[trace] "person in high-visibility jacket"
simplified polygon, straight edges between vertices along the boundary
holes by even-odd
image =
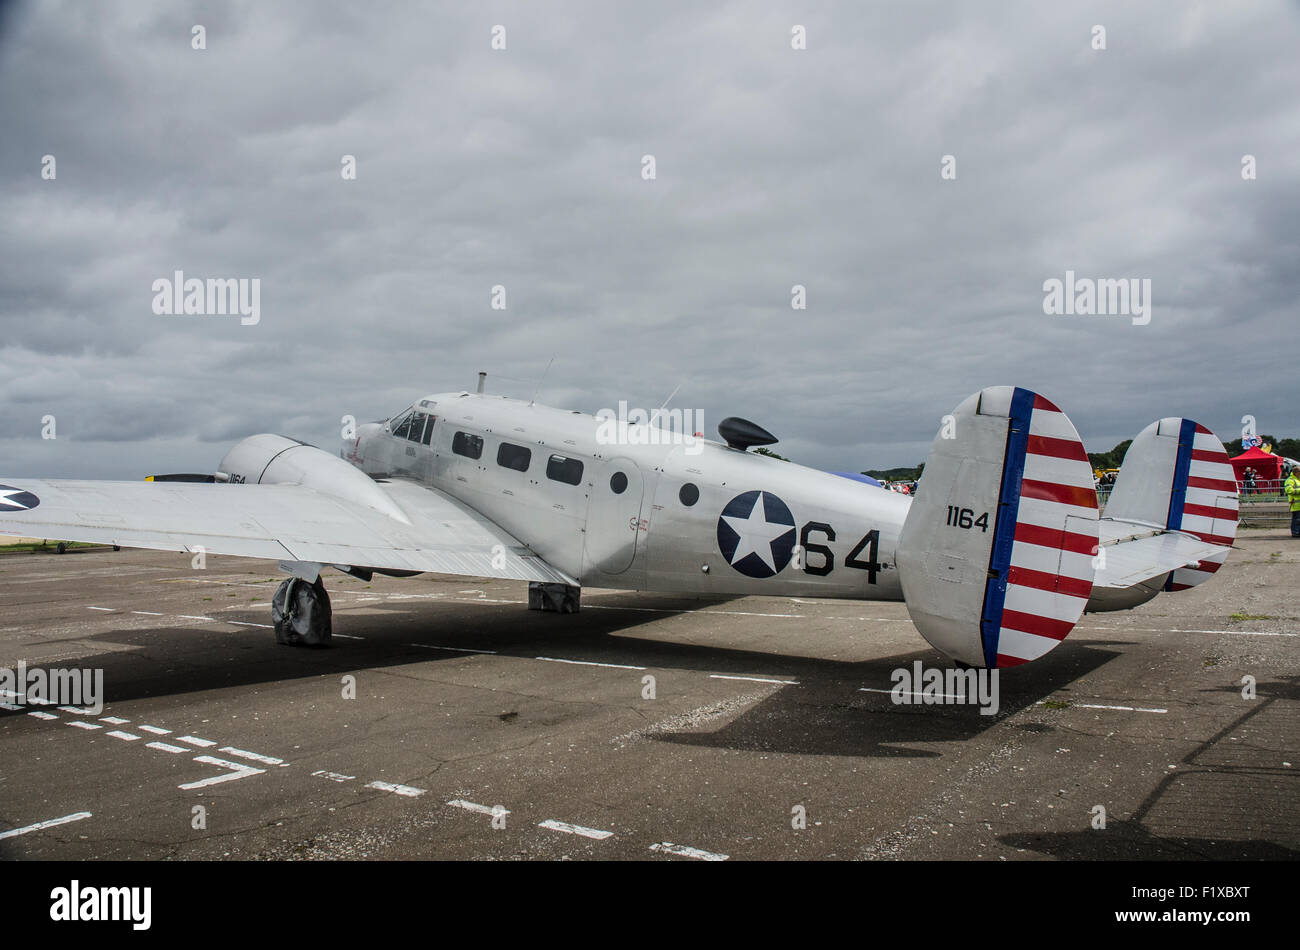
[[[1291,519],[1291,537],[1300,537],[1300,469],[1293,466],[1284,484],[1284,489],[1290,503]]]

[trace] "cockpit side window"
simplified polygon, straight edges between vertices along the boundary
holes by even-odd
[[[430,445],[437,417],[433,415],[430,415],[424,433],[422,444],[426,446]]]
[[[393,423],[392,434],[396,439],[409,438],[409,434],[413,421],[418,417],[412,412],[407,412],[397,422]]]
[[[416,413],[406,436],[409,441],[420,443],[428,418],[427,414],[422,413]]]

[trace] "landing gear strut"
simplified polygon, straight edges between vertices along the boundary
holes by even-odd
[[[537,582],[529,582],[528,609],[546,612],[555,612],[565,614],[579,612],[581,588],[561,583]]]
[[[279,584],[272,601],[272,613],[276,642],[283,645],[320,647],[329,646],[332,636],[332,613],[329,597],[319,576],[312,584],[295,576]]]

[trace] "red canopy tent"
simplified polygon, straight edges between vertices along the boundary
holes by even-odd
[[[1244,470],[1249,467],[1255,470],[1257,480],[1276,480],[1281,478],[1281,472],[1283,461],[1281,457],[1265,452],[1258,447],[1252,446],[1241,454],[1230,459],[1238,483],[1242,482]]]

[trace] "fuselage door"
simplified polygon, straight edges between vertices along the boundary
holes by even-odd
[[[604,574],[618,574],[627,570],[635,558],[639,541],[645,530],[641,514],[644,490],[643,479],[635,462],[626,458],[609,459],[594,479],[587,515],[584,557],[584,572],[595,570]]]

